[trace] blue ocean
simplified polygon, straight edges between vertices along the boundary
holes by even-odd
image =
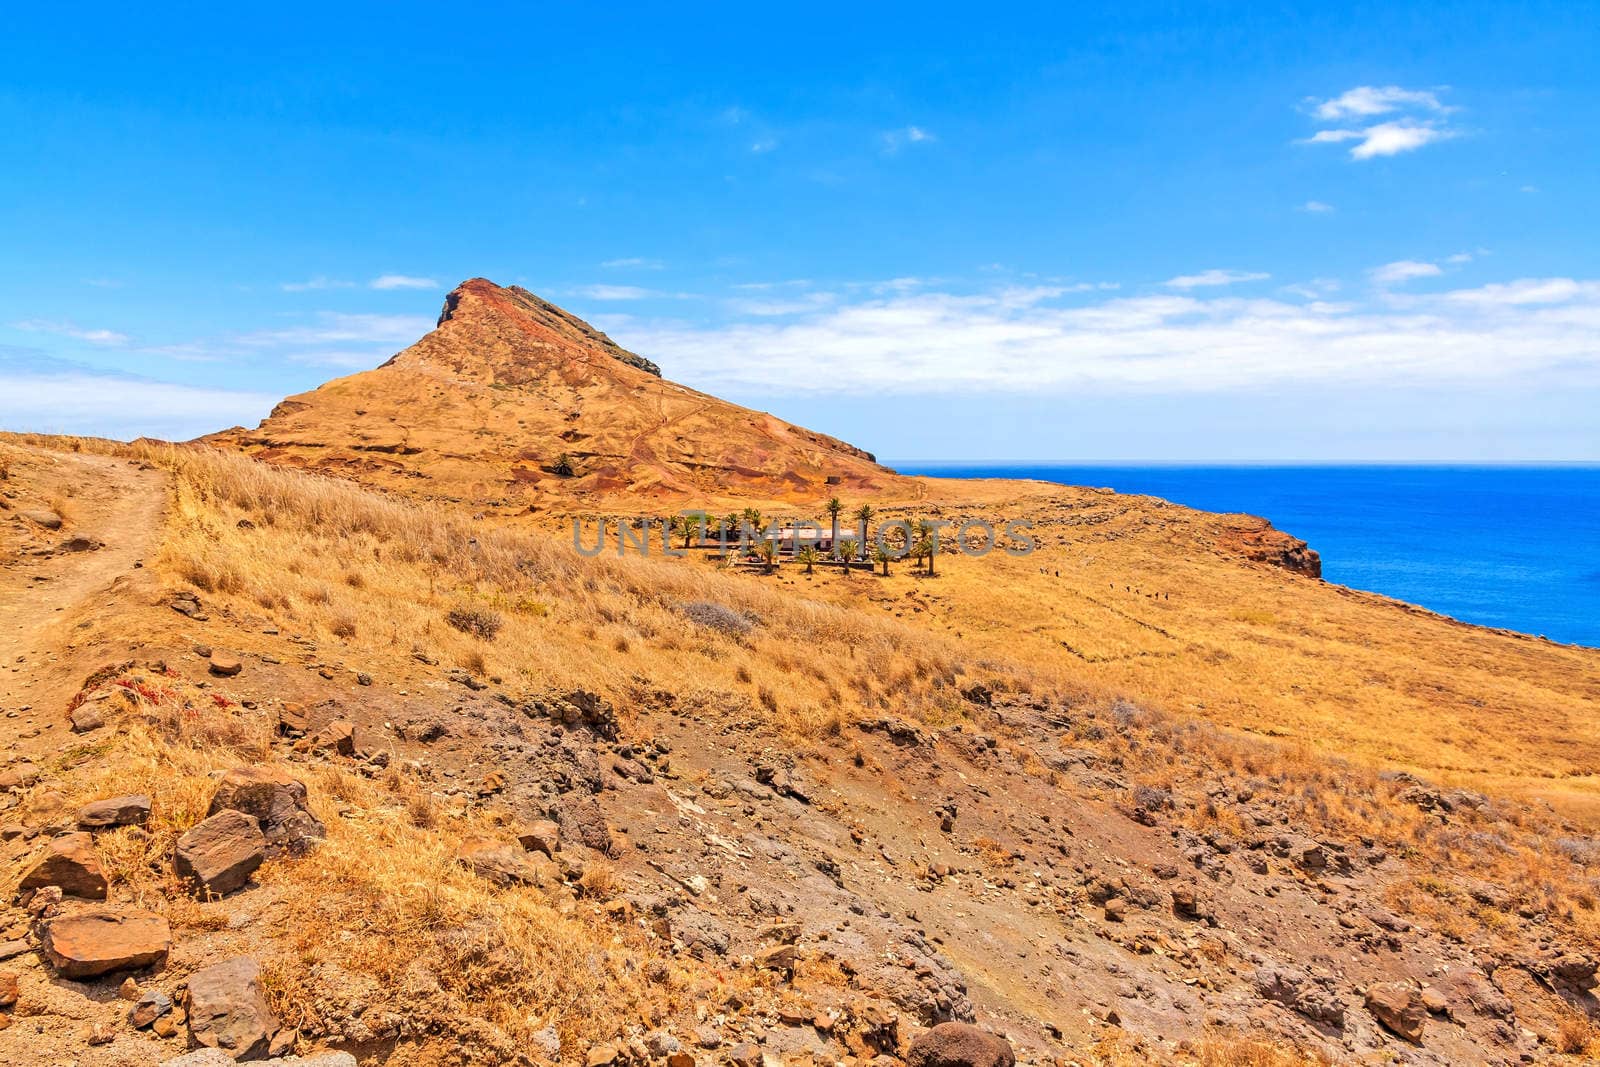
[[[1151,495],[1207,511],[1256,513],[1320,551],[1326,580],[1404,600],[1465,621],[1546,636],[1554,641],[1600,647],[1600,466],[1221,466],[1129,466],[981,465],[890,462],[903,473],[956,477],[1027,478]]]

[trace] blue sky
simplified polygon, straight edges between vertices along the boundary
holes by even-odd
[[[471,275],[524,285],[592,320],[681,380],[905,459],[1171,460],[1600,460],[1600,106],[1600,20],[1591,4],[1447,5],[1324,5],[1295,18],[1267,5],[1120,5],[1114,13],[912,5],[752,11],[748,5],[621,9],[606,14],[420,5],[168,9],[157,19],[123,5],[9,11],[0,48],[0,427],[182,437],[261,418],[279,397],[379,362],[430,328],[446,290]]]

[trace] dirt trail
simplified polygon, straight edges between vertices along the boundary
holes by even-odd
[[[0,693],[0,738],[9,743],[28,739],[33,719],[59,720],[51,701],[75,679],[74,634],[86,608],[125,595],[117,590],[154,546],[167,501],[164,475],[117,457],[39,450],[25,453],[4,485],[17,495],[8,501],[15,509],[2,519],[9,559],[0,564]],[[51,507],[51,500],[64,502],[65,524],[56,532],[40,527],[15,513]],[[75,539],[86,539],[99,547],[69,549]],[[13,719],[10,713],[31,709]]]

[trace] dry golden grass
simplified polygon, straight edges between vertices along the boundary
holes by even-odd
[[[417,650],[522,690],[587,688],[618,696],[647,688],[676,693],[719,689],[727,701],[750,701],[768,719],[800,737],[836,732],[843,716],[903,704],[947,717],[961,713],[951,691],[968,667],[957,643],[878,616],[791,595],[757,578],[657,559],[603,557],[584,561],[548,536],[490,529],[326,478],[266,466],[238,455],[203,449],[150,446],[140,454],[175,474],[177,512],[158,561],[166,573],[206,595],[293,631],[342,642],[372,663],[402,666]],[[691,620],[682,609],[694,601],[715,603],[760,622],[743,636],[731,636]]]

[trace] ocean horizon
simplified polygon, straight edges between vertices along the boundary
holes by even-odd
[[[902,473],[946,477],[1031,479],[1153,496],[1206,511],[1259,514],[1320,552],[1326,581],[1393,597],[1466,622],[1524,632],[1564,643],[1600,647],[1600,465],[1583,463],[1431,464],[1154,464],[973,463],[937,461],[885,461]]]

